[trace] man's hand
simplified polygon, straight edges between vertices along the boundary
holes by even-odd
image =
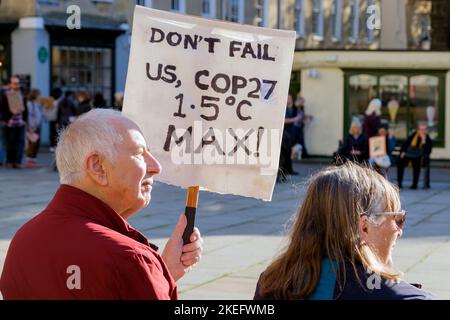
[[[186,216],[182,213],[173,233],[167,243],[162,253],[162,257],[175,281],[177,281],[193,268],[201,258],[203,240],[198,229],[194,227],[194,230],[190,237],[191,243],[183,245],[182,235],[187,224]]]

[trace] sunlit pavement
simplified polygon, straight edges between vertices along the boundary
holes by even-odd
[[[303,197],[306,178],[313,172],[321,168],[324,164],[309,162],[295,164],[295,170],[300,172],[300,176],[292,177],[285,183],[276,185],[272,202],[267,202],[237,196],[221,195],[205,192],[200,193],[197,223],[205,239],[203,259],[192,272],[179,281],[180,299],[252,299],[258,276],[275,255],[281,250],[288,221]],[[440,299],[450,299],[450,241],[450,168],[431,168],[431,190],[413,190],[405,189],[401,194],[404,208],[409,213],[403,238],[399,240],[395,249],[394,260],[397,267],[405,272],[405,280],[416,283],[422,283],[424,289],[432,292]],[[57,173],[51,169],[52,154],[44,151],[39,157],[42,168],[15,170],[0,167],[0,270],[2,269],[9,242],[19,227],[42,210],[52,197],[58,186]],[[160,183],[154,183],[151,205],[136,214],[128,221],[135,227],[140,230],[154,243],[162,249],[185,206],[185,190]],[[411,169],[407,169],[405,186],[409,186]],[[396,173],[394,167],[389,174]]]

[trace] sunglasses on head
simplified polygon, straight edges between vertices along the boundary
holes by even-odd
[[[395,222],[399,228],[403,228],[405,224],[406,220],[406,216],[407,214],[405,210],[400,210],[402,211],[394,212],[382,212],[369,214],[365,213],[360,216],[364,216],[362,215],[371,216],[394,216],[395,218]]]

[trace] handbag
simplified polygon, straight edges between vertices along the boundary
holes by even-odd
[[[423,152],[422,149],[423,148],[417,147],[409,146],[406,151],[405,156],[408,158],[417,158],[421,157]]]
[[[389,168],[391,166],[391,162],[390,159],[388,155],[385,155],[385,156],[374,158],[374,161],[377,166],[381,168]]]

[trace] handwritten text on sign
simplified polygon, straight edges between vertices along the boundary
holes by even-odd
[[[141,126],[150,149],[163,165],[163,171],[158,179],[164,182],[181,186],[199,185],[212,191],[237,194],[270,200],[277,171],[282,128],[294,48],[295,32],[265,29],[209,20],[154,10],[137,6],[135,11],[130,58],[125,96],[124,112]]]

